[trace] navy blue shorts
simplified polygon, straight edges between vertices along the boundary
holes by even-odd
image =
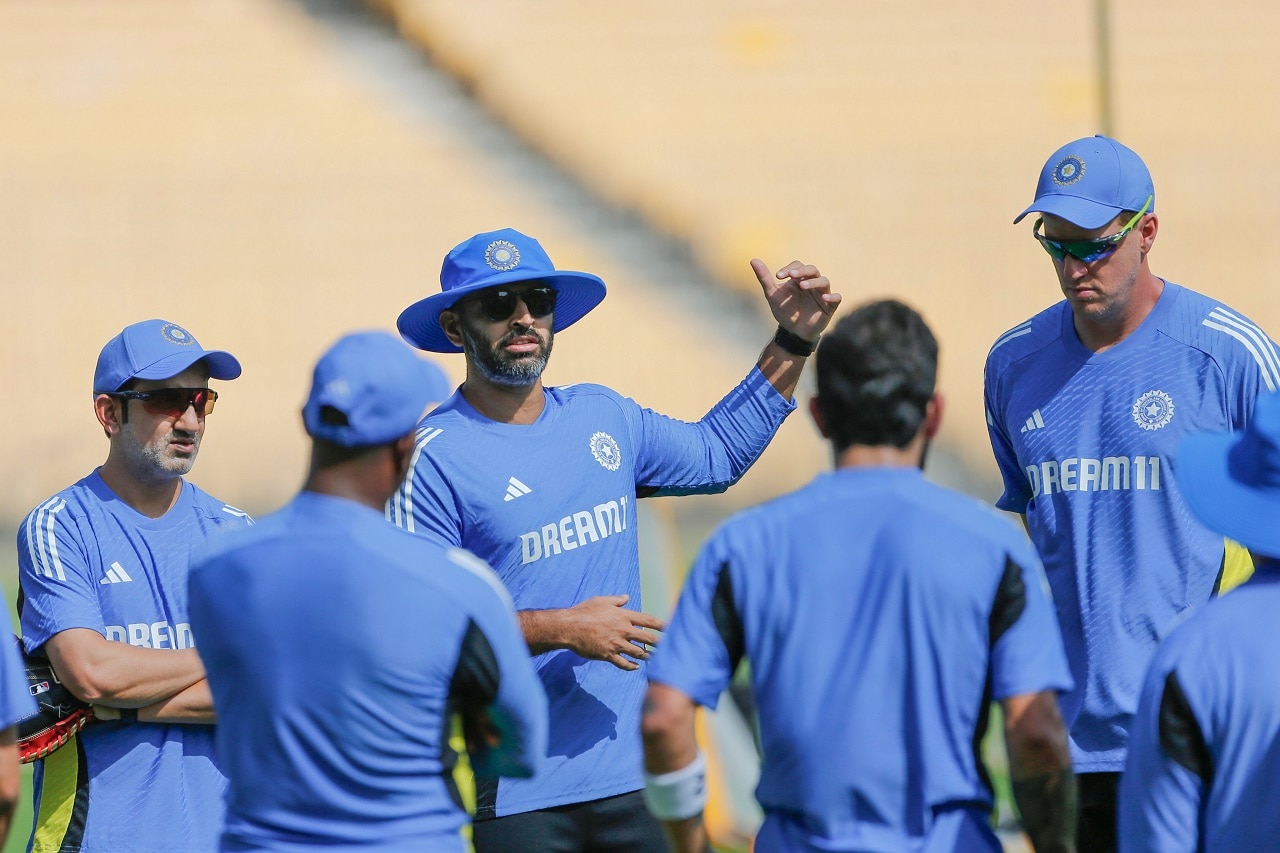
[[[662,826],[649,812],[640,791],[581,803],[564,805],[525,813],[477,821],[473,826],[473,841],[476,853],[620,853],[661,853],[668,849]]]

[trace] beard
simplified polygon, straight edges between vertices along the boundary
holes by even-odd
[[[493,384],[511,387],[527,387],[538,381],[548,362],[553,346],[554,335],[550,330],[535,352],[513,356],[504,347],[516,338],[531,335],[542,337],[530,327],[517,327],[509,331],[491,347],[481,332],[464,319],[460,323],[463,340],[463,348],[469,365],[473,365],[486,380]]]
[[[130,467],[133,475],[141,482],[158,483],[188,474],[192,468],[198,454],[202,438],[202,434],[179,430],[172,430],[163,437],[145,443],[132,433],[126,433],[124,439],[128,446],[127,456],[133,461]],[[177,452],[169,448],[170,441],[176,438],[193,442],[195,448],[189,452]]]

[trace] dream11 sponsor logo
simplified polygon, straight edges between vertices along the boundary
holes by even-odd
[[[522,564],[527,564],[595,543],[610,536],[628,530],[627,512],[630,499],[625,495],[616,500],[612,500],[565,516],[538,529],[522,534],[520,540]]]
[[[1117,456],[1100,458],[1073,457],[1060,460],[1050,460],[1028,466],[1024,469],[1034,497],[1072,491],[1089,492],[1124,490],[1146,490],[1159,491],[1161,487],[1161,457],[1139,455],[1132,457]]]
[[[108,640],[122,642],[138,647],[162,649],[180,649],[193,648],[195,644],[189,623],[180,623],[175,626],[165,621],[148,623],[130,623],[126,625],[109,625],[105,627],[105,635]]]

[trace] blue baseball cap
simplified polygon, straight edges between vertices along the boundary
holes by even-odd
[[[1240,433],[1205,433],[1188,436],[1179,447],[1176,473],[1180,491],[1195,515],[1209,527],[1260,554],[1280,559],[1280,450],[1280,394],[1270,393],[1257,398],[1251,420]]]
[[[1031,212],[1053,214],[1084,229],[1092,230],[1103,227],[1124,211],[1140,211],[1151,199],[1147,212],[1155,211],[1154,187],[1148,168],[1134,151],[1115,140],[1100,134],[1070,142],[1053,153],[1042,167],[1033,203],[1014,219],[1015,225]]]
[[[558,331],[568,327],[584,316],[605,298],[606,287],[602,279],[589,273],[557,269],[538,241],[513,229],[503,229],[476,235],[455,247],[445,258],[440,275],[442,291],[412,304],[399,315],[397,326],[403,338],[415,347],[432,352],[451,353],[463,352],[449,340],[439,325],[440,314],[468,294],[501,285],[534,280],[544,282],[557,291],[553,328]]]
[[[232,380],[240,376],[242,369],[237,359],[225,351],[204,349],[190,332],[175,323],[160,319],[152,319],[127,326],[104,346],[97,361],[93,385],[93,394],[116,392],[132,379],[167,379],[183,372],[197,362],[205,361],[211,379]]]
[[[341,338],[320,358],[314,370],[312,386],[303,410],[303,420],[308,435],[346,447],[373,446],[392,442],[413,431],[428,405],[442,401],[451,394],[451,384],[439,367],[416,356],[405,344],[386,332],[369,331],[349,334]]]

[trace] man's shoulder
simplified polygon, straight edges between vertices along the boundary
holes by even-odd
[[[1220,301],[1185,287],[1168,283],[1166,287],[1173,289],[1174,302],[1161,325],[1161,331],[1168,337],[1200,350],[1213,358],[1250,358],[1271,376],[1280,380],[1280,360],[1276,359],[1275,346],[1269,335],[1255,322],[1243,313]]]
[[[190,481],[185,481],[185,487],[189,490],[193,504],[197,509],[213,519],[218,523],[226,523],[250,526],[254,524],[254,520],[247,512],[217,498],[202,489]]]
[[[980,541],[1009,552],[1013,556],[1025,554],[1030,547],[1025,534],[1012,515],[997,508],[969,494],[922,478],[910,491],[909,499],[914,505],[911,514],[923,520],[941,535],[947,530],[963,535],[967,541]]]
[[[998,371],[1014,363],[1043,350],[1062,338],[1063,312],[1068,310],[1065,300],[1054,304],[1025,321],[1007,330],[996,338],[987,356],[987,368]]]
[[[36,529],[47,530],[87,516],[93,506],[101,504],[101,500],[89,482],[95,475],[91,474],[60,490],[39,503],[25,515],[19,529],[20,536]]]
[[[619,404],[627,399],[621,394],[606,386],[594,383],[578,383],[568,385],[552,386],[547,389],[549,396],[559,405],[566,406],[600,404],[598,403]]]

